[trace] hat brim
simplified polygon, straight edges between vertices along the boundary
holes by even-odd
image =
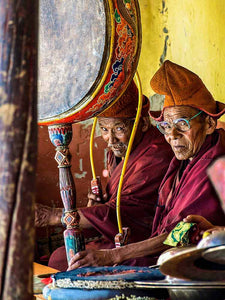
[[[192,107],[196,109],[201,110],[207,114],[213,117],[214,118],[218,119],[219,118],[224,114],[225,114],[225,103],[224,103],[217,101],[216,100],[217,111],[219,111],[218,113],[214,114],[207,111],[205,109],[198,106],[192,105],[186,105]],[[149,111],[149,116],[156,121],[160,122],[161,121],[163,120],[163,115],[165,108],[171,107],[175,107],[173,106],[172,106],[163,107],[163,108],[161,112],[155,111]],[[180,106],[185,106],[183,105],[182,105]]]

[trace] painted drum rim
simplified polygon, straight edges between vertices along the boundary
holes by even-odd
[[[79,102],[81,102],[65,112],[52,117],[41,119],[38,120],[39,125],[48,125],[77,122],[92,118],[97,115],[117,101],[131,81],[136,70],[140,54],[141,42],[141,33],[140,10],[138,0],[130,0],[135,10],[135,23],[132,25],[135,26],[136,32],[132,45],[134,49],[134,52],[124,57],[128,59],[125,62],[130,58],[127,56],[132,55],[130,65],[132,62],[132,67],[129,74],[125,74],[124,65],[122,65],[123,68],[122,75],[127,77],[122,83],[118,82],[117,85],[122,87],[119,93],[115,93],[114,97],[109,102],[109,99],[105,100],[101,97],[108,94],[105,91],[107,86],[110,82],[109,80],[113,73],[109,71],[117,61],[116,59],[115,50],[118,50],[119,46],[114,50],[114,45],[119,41],[115,38],[119,39],[119,35],[117,31],[119,26],[114,14],[117,12],[121,21],[121,17],[124,23],[124,27],[128,25],[131,31],[133,27],[124,19],[118,7],[121,6],[120,0],[104,0],[105,7],[106,9],[107,35],[109,35],[105,38],[110,40],[109,54],[104,52],[104,57],[108,57],[108,61],[105,65],[105,69],[101,79],[94,90],[86,98],[86,96]],[[109,26],[111,30],[111,35],[109,32]],[[114,90],[117,90],[113,84]],[[84,101],[85,98],[89,99]]]

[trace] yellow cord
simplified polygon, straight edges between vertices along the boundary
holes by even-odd
[[[94,134],[97,121],[97,117],[95,117],[93,122],[91,134],[90,139],[90,144],[89,148],[90,154],[90,159],[92,174],[93,179],[96,179],[96,175],[95,170],[93,156],[93,148]]]
[[[117,221],[118,225],[119,233],[123,234],[122,226],[120,208],[121,194],[123,181],[126,169],[127,164],[132,147],[134,139],[138,125],[141,115],[142,107],[142,89],[140,79],[137,70],[135,74],[135,79],[137,83],[138,91],[138,106],[136,116],[131,134],[128,146],[123,164],[122,170],[121,172],[119,184],[117,194],[116,210],[117,216]]]
[[[135,77],[138,89],[138,106],[136,116],[131,134],[128,146],[125,157],[123,161],[123,165],[120,177],[117,194],[116,210],[117,216],[117,221],[118,225],[119,233],[123,234],[122,227],[120,208],[120,204],[122,187],[127,164],[132,147],[134,139],[138,125],[141,115],[142,105],[142,89],[140,79],[138,72],[136,72]],[[94,166],[93,153],[93,148],[94,134],[97,121],[97,117],[95,117],[93,122],[91,134],[90,139],[90,159],[92,174],[93,179],[96,179],[96,175]]]

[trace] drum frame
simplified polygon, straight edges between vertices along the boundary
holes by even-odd
[[[136,70],[140,54],[141,42],[141,28],[139,4],[137,0],[131,0],[130,3],[120,0],[104,0],[104,3],[106,11],[106,40],[110,45],[109,50],[105,45],[105,48],[102,62],[97,79],[84,98],[72,108],[60,114],[49,118],[39,119],[39,125],[47,125],[69,123],[79,122],[93,117],[97,115],[118,99],[123,93],[132,79]],[[105,59],[108,62],[105,64]]]

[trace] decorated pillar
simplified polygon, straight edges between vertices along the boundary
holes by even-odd
[[[59,170],[59,177],[60,193],[64,207],[64,212],[62,218],[62,223],[66,226],[66,230],[64,232],[64,238],[66,250],[67,258],[68,262],[76,253],[85,249],[85,245],[81,230],[80,231],[79,224],[80,217],[76,207],[76,193],[75,184],[72,176],[71,169],[71,162],[70,164],[71,155],[69,149],[69,145],[72,139],[72,124],[60,124],[58,125],[52,125],[48,127],[50,140],[56,148],[56,152],[55,159],[57,161]]]

